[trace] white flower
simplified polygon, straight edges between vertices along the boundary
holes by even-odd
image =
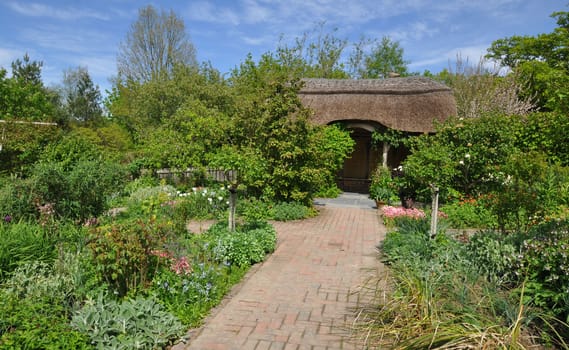
[[[471,158],[470,157],[470,154],[467,153],[467,155],[466,153],[464,157],[467,159]]]
[[[462,160],[460,160],[459,163],[460,165],[464,165],[464,161]]]
[[[194,186],[192,189],[193,192],[196,192],[197,190],[196,186],[195,188]]]
[[[218,199],[219,201],[223,200],[223,197],[219,196]]]
[[[211,204],[212,201],[212,198],[208,198],[208,200]]]

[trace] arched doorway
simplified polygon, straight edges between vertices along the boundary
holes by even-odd
[[[350,156],[345,160],[343,168],[338,173],[337,180],[337,184],[340,189],[345,192],[368,193],[371,174],[377,165],[381,156],[376,148],[372,145],[372,134],[376,127],[366,123],[347,123],[343,126],[348,130],[355,143],[354,149]]]

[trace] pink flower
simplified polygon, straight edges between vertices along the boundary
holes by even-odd
[[[192,271],[191,267],[186,257],[185,256],[178,259],[172,259],[173,261],[172,260],[171,270],[175,272],[175,273],[179,275],[182,274],[186,275],[191,273]]]
[[[425,213],[422,210],[414,208],[407,209],[402,207],[384,206],[382,209],[384,217],[392,219],[399,217],[408,217],[416,219],[423,218],[425,217]]]

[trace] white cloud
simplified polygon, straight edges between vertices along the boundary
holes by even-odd
[[[224,23],[233,25],[237,25],[240,23],[240,19],[239,15],[232,10],[227,8],[214,6],[211,2],[201,1],[191,3],[187,11],[188,17],[192,20],[205,22],[218,23]]]
[[[23,57],[24,53],[23,51],[13,49],[5,48],[1,48],[0,46],[0,67],[4,68],[8,71],[10,71],[11,63],[17,59]]]
[[[110,19],[109,16],[101,12],[88,9],[70,8],[58,8],[38,3],[8,2],[8,7],[22,15],[33,17],[47,17],[59,20],[75,20],[85,18],[92,18],[106,21]]]
[[[109,43],[109,38],[96,30],[83,30],[69,29],[52,26],[45,26],[41,28],[26,28],[21,33],[22,37],[28,42],[32,42],[43,48],[52,49],[77,54],[82,54],[99,50],[106,47],[104,46]]]

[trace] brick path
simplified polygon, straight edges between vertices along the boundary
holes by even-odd
[[[275,223],[278,235],[277,250],[264,263],[253,268],[229,299],[213,312],[204,325],[190,339],[188,344],[175,346],[174,350],[214,350],[229,349],[234,350],[328,350],[361,348],[349,340],[349,331],[346,326],[350,320],[349,307],[356,305],[359,294],[355,293],[372,273],[376,274],[382,268],[377,258],[376,247],[384,235],[385,230],[378,217],[376,210],[352,208],[322,207],[320,216],[306,220],[286,223]]]

